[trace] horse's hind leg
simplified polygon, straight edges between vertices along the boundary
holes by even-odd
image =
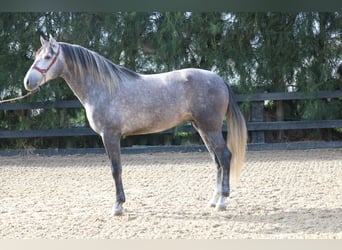
[[[214,191],[212,199],[209,201],[209,205],[212,207],[215,207],[218,199],[218,192],[219,194],[221,189],[222,175],[222,168],[221,168],[218,160],[215,154],[212,150],[208,148],[208,150],[216,166],[217,171],[217,175],[216,186],[215,191]]]
[[[208,147],[212,147],[215,155],[215,161],[217,165],[217,176],[216,189],[211,200],[212,207],[216,201],[215,207],[219,210],[226,210],[226,200],[230,193],[230,185],[229,181],[230,175],[230,167],[231,153],[228,149],[225,141],[222,136],[221,132],[213,135],[209,133]]]
[[[230,166],[231,154],[222,135],[221,131],[205,131],[202,129],[197,128],[197,129],[207,148],[212,157],[215,164],[217,168],[217,175],[216,188],[213,195],[212,199],[210,201],[210,205],[215,207],[219,210],[224,210],[226,207],[226,200],[229,195],[230,191],[229,177],[230,175]]]
[[[112,175],[115,182],[116,192],[116,202],[113,209],[113,214],[116,215],[121,215],[122,213],[122,205],[125,201],[125,196],[121,177],[122,171],[120,156],[120,135],[115,135],[111,133],[103,133],[102,137],[104,145],[111,163],[111,165]]]

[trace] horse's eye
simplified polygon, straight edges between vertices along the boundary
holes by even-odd
[[[47,54],[49,55],[46,55],[45,54],[44,59],[48,60],[51,59],[51,55]]]

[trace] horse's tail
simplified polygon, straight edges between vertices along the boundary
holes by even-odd
[[[239,180],[243,166],[245,158],[247,139],[248,138],[245,120],[243,116],[235,99],[235,97],[231,89],[227,83],[229,95],[229,102],[227,110],[227,131],[228,129],[227,138],[227,144],[232,154],[231,162],[230,166],[230,174],[232,182],[233,183],[237,184]]]

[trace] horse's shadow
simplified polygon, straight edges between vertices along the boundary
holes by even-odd
[[[160,215],[160,219],[167,218],[178,220],[187,220],[191,219],[204,220],[208,220],[208,223],[219,223],[234,222],[238,223],[251,224],[250,227],[243,226],[244,233],[271,234],[316,234],[333,234],[342,233],[342,208],[302,208],[294,210],[284,211],[279,210],[275,211],[261,211],[257,214],[250,211],[235,213],[234,215],[234,210],[227,209],[229,210],[219,212],[213,211],[204,212],[196,216],[191,212],[181,211],[177,212],[175,210],[171,213]],[[256,224],[260,224],[260,226],[255,226]]]
[[[283,232],[312,233],[342,233],[342,208],[304,208],[300,209],[287,211],[279,211],[267,214],[261,215],[242,215],[231,218],[237,221],[247,222],[251,221],[257,223],[257,222],[274,224],[277,229]]]

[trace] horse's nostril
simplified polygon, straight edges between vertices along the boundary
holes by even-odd
[[[28,80],[26,80],[25,84],[25,88],[28,89],[30,88],[30,81]]]
[[[24,85],[26,89],[29,89],[31,84],[30,80],[29,79],[29,78],[25,79],[24,80]]]

